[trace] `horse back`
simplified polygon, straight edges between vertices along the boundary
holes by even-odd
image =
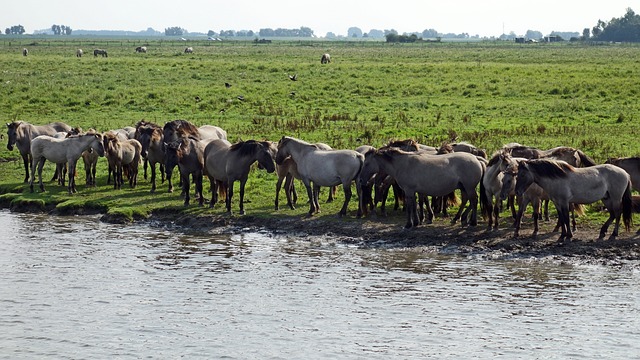
[[[352,181],[358,176],[362,168],[364,161],[364,155],[354,150],[322,150],[317,149],[308,152],[296,162],[299,173],[301,177],[309,179],[319,186],[332,186]]]

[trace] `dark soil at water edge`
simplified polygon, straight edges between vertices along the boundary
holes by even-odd
[[[635,228],[626,233],[621,225],[620,234],[615,240],[608,237],[613,229],[613,224],[604,240],[598,240],[600,224],[579,224],[571,242],[558,243],[559,233],[553,232],[554,222],[541,222],[538,237],[532,237],[532,218],[524,219],[519,238],[513,238],[513,228],[506,226],[498,230],[487,231],[484,221],[475,227],[463,227],[459,224],[451,225],[448,218],[436,218],[433,224],[424,225],[411,229],[403,229],[404,217],[392,216],[387,218],[372,216],[362,219],[352,217],[338,218],[332,215],[308,217],[287,215],[285,210],[275,216],[261,215],[230,216],[226,214],[215,215],[181,214],[169,210],[154,212],[150,217],[134,216],[134,222],[150,222],[157,226],[169,227],[181,231],[190,231],[233,234],[249,231],[265,231],[281,236],[294,236],[298,238],[318,239],[354,245],[365,248],[411,248],[421,251],[451,253],[501,259],[549,259],[574,263],[590,263],[617,266],[629,266],[640,267],[640,238]],[[0,207],[9,208],[13,211],[48,213],[52,216],[102,214],[101,220],[105,222],[127,224],[132,221],[121,214],[112,215],[99,208],[72,207],[62,210],[33,201],[17,204],[0,203]]]
[[[484,256],[496,259],[518,258],[523,259],[533,258],[558,260],[573,263],[589,263],[616,266],[640,266],[640,262],[636,264],[628,264],[640,260],[640,236],[634,230],[627,232],[621,229],[620,235],[615,239],[598,240],[599,228],[579,226],[571,242],[558,243],[559,233],[552,232],[554,224],[547,222],[541,223],[539,235],[535,238],[531,237],[532,225],[524,221],[520,237],[514,238],[512,228],[487,231],[483,224],[476,227],[463,227],[458,224],[450,225],[449,219],[436,219],[434,223],[407,230],[402,227],[403,223],[397,223],[397,219],[392,220],[371,218],[363,219],[351,219],[294,217],[283,215],[276,218],[251,216],[231,217],[226,215],[197,217],[191,216],[177,216],[169,214],[154,214],[150,220],[158,223],[183,229],[221,233],[237,233],[249,231],[266,231],[279,235],[288,235],[304,238],[319,238],[371,248],[414,248],[423,251],[453,253]]]

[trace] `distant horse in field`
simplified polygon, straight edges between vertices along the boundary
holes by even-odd
[[[24,57],[28,56],[28,50],[27,48],[23,48],[22,52],[23,56],[26,56]]]
[[[76,57],[80,58],[80,56],[81,58],[83,54],[83,50],[81,49],[77,49],[76,52]]]
[[[130,188],[135,188],[137,184],[138,169],[141,157],[142,146],[136,139],[122,139],[113,134],[107,134],[104,141],[105,145],[105,155],[109,163],[109,167],[114,171],[114,189],[120,189],[124,183],[123,175],[125,166],[128,171],[129,181]]]
[[[294,205],[297,201],[297,192],[295,188],[294,179],[300,180],[301,178],[297,170],[297,166],[294,160],[290,156],[282,161],[282,163],[276,166],[276,171],[278,178],[276,185],[275,208],[277,211],[279,208],[279,193],[284,179],[284,188],[287,199],[287,204],[292,210],[296,208]],[[336,194],[337,188],[334,186],[330,188],[327,202],[332,202]],[[333,150],[329,145],[322,143],[314,143],[315,146],[322,150]],[[274,158],[277,151],[277,147],[274,153]]]
[[[56,122],[46,125],[34,125],[20,121],[11,122],[6,124],[8,129],[7,132],[8,138],[7,149],[12,152],[14,145],[17,147],[23,160],[25,172],[24,182],[29,182],[29,167],[31,164],[31,140],[38,136],[43,135],[53,136],[58,132],[66,132],[71,131],[72,127],[61,122]]]
[[[629,174],[622,169],[610,164],[597,165],[585,168],[576,168],[562,161],[546,159],[519,160],[517,170],[517,177],[515,189],[517,196],[521,195],[532,183],[536,183],[545,190],[557,208],[561,226],[561,235],[559,240],[570,240],[573,236],[570,224],[569,212],[571,203],[580,204],[588,204],[601,200],[609,212],[609,217],[600,230],[599,239],[603,239],[610,224],[615,220],[615,225],[611,237],[615,238],[618,234],[620,219],[621,215],[627,232],[631,226],[632,213],[631,180]]]
[[[192,51],[194,51],[192,47],[187,47],[184,49],[184,53],[186,54],[190,54],[194,52]]]
[[[196,196],[201,207],[204,203],[203,188],[202,184],[204,169],[204,149],[208,141],[204,141],[189,137],[183,137],[178,140],[165,144],[165,170],[167,173],[167,178],[170,179],[173,169],[178,166],[180,174],[180,178],[182,186],[182,192],[185,196],[184,201],[184,206],[188,206],[190,202],[190,176],[193,176]]]
[[[103,57],[108,57],[108,54],[106,50],[102,49],[95,49],[94,52],[94,57],[98,57],[96,56],[101,55]]]
[[[38,173],[40,190],[45,192],[42,180],[42,169],[46,160],[56,163],[61,163],[68,162],[69,174],[75,174],[76,164],[82,153],[90,148],[97,152],[100,156],[104,156],[104,147],[101,134],[93,132],[89,132],[85,134],[70,136],[63,139],[59,139],[43,135],[37,137],[31,141],[32,167],[35,170],[31,172],[30,183],[30,190],[33,192],[36,165]],[[68,192],[71,194],[76,192],[75,181],[75,177],[71,175],[68,184]]]
[[[433,155],[408,152],[393,147],[369,152],[365,155],[365,162],[359,177],[361,186],[373,175],[381,170],[393,177],[405,194],[405,203],[407,210],[407,218],[406,229],[419,225],[419,217],[417,211],[416,194],[421,194],[427,196],[445,196],[457,189],[461,189],[462,197],[462,203],[458,212],[451,222],[455,223],[460,218],[463,226],[467,225],[467,216],[471,211],[470,225],[477,226],[477,214],[478,196],[475,189],[479,183],[481,193],[485,190],[481,181],[485,170],[485,164],[479,161],[476,156],[463,152],[439,155]],[[431,219],[433,215],[431,208],[427,202],[427,208]],[[481,208],[486,205],[481,202]],[[469,206],[465,207],[469,201]]]
[[[324,53],[321,57],[321,64],[327,64],[331,62],[331,59],[330,54],[326,53]]]
[[[151,170],[151,193],[155,192],[156,188],[156,164],[159,164],[161,177],[161,182],[165,181],[164,164],[165,156],[163,148],[163,130],[159,125],[147,122],[139,122],[136,127],[135,139],[141,143],[142,148],[141,155],[145,161],[144,172],[144,178],[147,179],[147,162],[149,163]]]
[[[147,50],[146,46],[139,46],[135,48],[135,52],[138,53],[146,53],[147,51]]]
[[[619,167],[623,169],[630,175],[634,191],[640,191],[640,157],[627,157],[625,158],[609,158],[605,163],[614,165]]]
[[[254,162],[258,162],[259,167],[264,169],[269,173],[275,172],[275,166],[270,142],[250,140],[236,143],[232,145],[227,140],[218,139],[210,142],[205,149],[205,173],[208,177],[211,183],[212,190],[212,198],[209,206],[212,207],[217,203],[218,186],[223,186],[225,191],[220,192],[220,194],[225,194],[225,203],[227,212],[232,213],[231,204],[234,191],[234,185],[235,181],[240,181],[239,212],[241,215],[245,214],[244,207],[244,201],[245,187],[251,167]]]
[[[309,216],[319,212],[318,194],[321,186],[333,186],[342,184],[345,195],[345,200],[338,216],[344,216],[347,212],[348,203],[352,195],[351,184],[357,178],[364,162],[364,156],[354,150],[320,150],[314,145],[298,139],[284,136],[279,142],[276,157],[276,163],[281,164],[289,155],[295,162],[302,181],[305,185],[310,202]],[[361,199],[360,188],[358,185],[356,188],[359,199]],[[358,217],[362,214],[361,206],[358,206]]]

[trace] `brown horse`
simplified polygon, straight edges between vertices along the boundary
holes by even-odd
[[[260,167],[271,173],[275,171],[275,165],[273,159],[270,142],[250,140],[246,141],[242,141],[232,145],[227,141],[222,139],[218,139],[210,142],[206,147],[204,152],[205,158],[205,172],[211,182],[212,192],[212,198],[209,206],[213,207],[217,201],[217,187],[221,185],[225,187],[226,191],[225,203],[227,212],[231,214],[231,203],[233,195],[233,188],[235,180],[240,182],[240,188],[239,211],[241,215],[245,214],[244,207],[244,199],[245,187],[252,164],[257,161]]]
[[[149,122],[139,121],[136,127],[135,139],[139,141],[142,147],[141,155],[144,160],[144,178],[147,179],[147,164],[148,162],[151,169],[151,192],[154,193],[156,189],[156,164],[159,164],[162,183],[165,179],[164,165],[163,134],[163,130],[159,125]]]
[[[117,135],[109,134],[105,134],[105,154],[109,163],[110,168],[114,170],[114,189],[121,189],[124,182],[123,177],[124,168],[128,169],[129,183],[130,187],[134,189],[137,184],[138,167],[140,162],[142,146],[136,139],[128,139],[122,140]]]
[[[178,140],[170,143],[165,143],[165,168],[168,180],[174,167],[178,166],[180,174],[180,178],[182,186],[182,193],[184,196],[184,206],[188,206],[190,202],[190,176],[193,176],[196,197],[201,207],[204,203],[203,191],[204,155],[205,146],[208,144],[208,140],[198,140],[192,137],[183,137]]]
[[[53,136],[58,132],[66,132],[71,131],[72,127],[61,122],[56,122],[46,125],[41,125],[39,126],[20,121],[16,121],[11,123],[7,123],[7,130],[8,138],[7,149],[11,151],[15,145],[18,149],[23,160],[25,172],[24,182],[29,182],[29,167],[31,163],[31,151],[30,153],[31,142],[36,136],[45,135]]]
[[[604,163],[612,164],[621,168],[625,170],[631,177],[632,184],[635,191],[640,191],[640,157],[627,157],[625,158],[610,158]]]

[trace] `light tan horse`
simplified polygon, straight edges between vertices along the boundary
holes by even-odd
[[[406,228],[410,228],[419,224],[419,217],[417,212],[416,193],[428,196],[445,196],[460,188],[462,196],[462,203],[452,222],[453,224],[460,218],[463,225],[467,225],[467,215],[471,213],[469,224],[473,226],[477,225],[477,214],[478,196],[475,189],[480,183],[480,191],[484,191],[481,180],[485,170],[485,164],[479,161],[477,157],[471,154],[462,152],[439,155],[432,155],[408,152],[395,148],[389,148],[367,153],[364,165],[360,177],[360,184],[366,183],[373,173],[378,173],[381,169],[395,180],[405,193],[405,203],[407,210],[407,219]],[[427,203],[427,210],[431,212],[431,208]],[[468,201],[470,205],[465,208]],[[481,207],[486,205],[481,203]]]
[[[364,156],[354,150],[320,150],[317,146],[295,138],[284,136],[279,140],[275,163],[280,164],[289,156],[295,161],[299,175],[306,188],[310,203],[310,209],[308,215],[311,216],[320,210],[318,199],[318,194],[321,186],[329,187],[342,184],[345,195],[345,200],[338,216],[346,215],[349,201],[352,195],[351,184],[357,177],[364,161]],[[358,206],[358,217],[362,214],[361,206]],[[361,199],[359,186],[357,186],[358,199]]]
[[[120,189],[124,183],[123,174],[126,167],[129,179],[129,184],[131,188],[135,188],[137,184],[138,169],[141,157],[142,146],[139,141],[132,139],[122,139],[116,135],[110,134],[105,134],[105,155],[109,163],[110,168],[114,170],[114,189]]]
[[[546,191],[558,210],[558,214],[561,224],[561,235],[559,240],[570,240],[573,236],[570,224],[569,212],[571,203],[580,204],[587,204],[602,200],[609,213],[609,217],[601,228],[599,238],[603,239],[610,224],[615,220],[615,225],[611,237],[615,238],[618,234],[619,225],[621,215],[627,231],[630,227],[632,218],[631,180],[629,174],[622,169],[610,164],[606,164],[583,168],[576,168],[562,161],[543,159],[518,161],[517,179],[515,191],[517,195],[522,195],[527,188],[534,182]]]
[[[61,122],[56,122],[46,125],[33,125],[29,123],[21,121],[16,121],[11,123],[7,123],[7,132],[8,138],[7,149],[12,151],[14,146],[17,147],[23,160],[25,172],[24,182],[29,182],[29,167],[31,163],[31,140],[38,136],[43,135],[55,136],[56,132],[68,132],[72,130],[71,126]]]
[[[100,156],[104,156],[104,148],[102,135],[94,132],[87,132],[86,134],[67,137],[68,138],[59,139],[44,135],[37,137],[31,141],[32,167],[35,170],[31,173],[30,182],[30,189],[33,193],[33,188],[36,165],[38,173],[40,190],[45,192],[42,180],[42,169],[46,160],[50,161],[57,164],[67,162],[69,170],[69,174],[75,174],[76,164],[82,153],[90,148],[97,152]],[[71,194],[77,191],[75,185],[75,177],[71,175],[68,184],[68,192]]]

